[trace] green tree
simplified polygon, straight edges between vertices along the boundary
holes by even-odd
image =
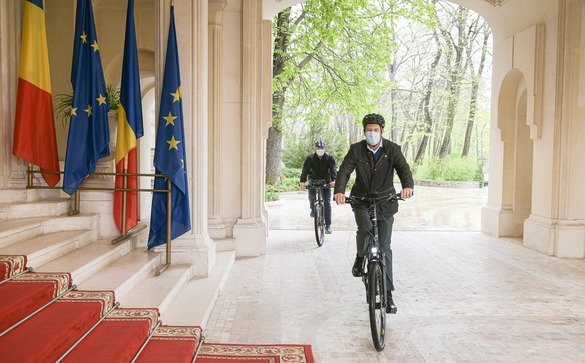
[[[382,91],[387,88],[389,81],[385,73],[391,63],[395,45],[392,28],[393,20],[399,17],[414,16],[420,19],[433,10],[431,6],[424,0],[310,0],[279,12],[273,24],[274,39],[273,62],[273,99],[272,126],[269,131],[266,149],[266,182],[278,183],[281,169],[283,125],[287,120],[299,120],[308,125],[331,123],[340,118],[355,120],[369,112],[380,111],[378,106]]]

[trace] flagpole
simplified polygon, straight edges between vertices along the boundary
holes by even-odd
[[[128,163],[128,155],[126,155],[123,160],[124,160],[123,175],[123,186],[124,190],[122,192],[122,220],[121,222],[122,236],[125,236],[127,231],[126,230],[126,225],[127,203],[127,194],[126,187],[127,189],[127,185]]]
[[[159,267],[156,272],[156,276],[158,276],[168,268],[171,264],[171,245],[172,223],[172,183],[169,178],[167,181],[168,194],[167,192],[167,211],[168,211],[167,215],[166,236],[166,260],[165,264]]]

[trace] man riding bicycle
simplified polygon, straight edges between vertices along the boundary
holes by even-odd
[[[316,179],[325,179],[326,185],[322,187],[322,192],[325,208],[325,233],[329,234],[332,233],[331,226],[331,191],[330,186],[334,186],[334,182],[337,175],[337,166],[334,157],[326,151],[326,143],[322,140],[315,141],[315,152],[308,155],[305,160],[300,178],[300,189],[303,190],[306,188],[307,177],[309,180],[309,185],[311,180]],[[316,196],[316,190],[312,187],[309,191],[309,198],[311,211],[310,215],[312,219],[314,216],[314,204]]]
[[[351,191],[351,196],[364,197],[371,193],[376,193],[380,196],[395,194],[394,181],[394,171],[396,171],[402,185],[401,198],[407,199],[413,195],[414,182],[411,170],[401,150],[400,146],[382,137],[385,121],[382,115],[373,113],[365,116],[362,122],[365,136],[365,140],[352,144],[341,165],[335,182],[334,197],[337,204],[344,204],[346,187],[351,175],[354,170],[356,171],[356,181]],[[398,203],[383,203],[378,208],[378,227],[380,244],[385,254],[387,297],[387,313],[396,313],[397,309],[392,298],[393,284],[391,238],[394,215],[398,210]],[[357,277],[363,275],[363,259],[367,251],[367,241],[372,229],[372,223],[366,206],[352,205],[357,226],[356,245],[357,254],[352,270],[352,274]]]

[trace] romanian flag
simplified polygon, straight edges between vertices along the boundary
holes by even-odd
[[[174,15],[174,6],[171,5],[170,22],[166,57],[156,138],[154,164],[157,174],[164,174],[165,177],[155,177],[154,188],[158,190],[167,189],[167,178],[171,183],[172,192],[171,211],[171,240],[191,230],[189,195],[188,186],[185,137],[178,53]],[[150,228],[148,242],[148,249],[166,243],[167,216],[169,212],[167,206],[167,193],[155,192],[152,200]]]
[[[46,33],[45,26],[45,14],[42,0],[25,0],[24,5],[24,11],[22,31],[22,42],[20,58],[20,64],[13,145],[13,154],[21,159],[39,166],[42,171],[50,171],[59,172],[59,161],[52,104],[52,97]],[[60,174],[44,174],[43,177],[49,186],[55,186],[60,180]]]
[[[134,0],[129,0],[127,11],[125,41],[120,94],[120,104],[118,116],[118,124],[116,154],[116,172],[133,174],[137,173],[137,139],[143,136],[143,124],[139,70],[134,17]],[[116,191],[114,197],[114,208],[113,212],[116,224],[119,229],[123,234],[138,224],[138,192],[128,192]],[[126,188],[138,188],[137,176],[127,176]],[[126,199],[126,218],[125,229],[123,232],[122,213],[124,195]],[[115,188],[124,188],[123,176],[116,176]]]
[[[109,130],[108,123],[109,101],[101,61],[95,25],[91,0],[78,0],[77,4],[71,81],[73,86],[73,97],[64,172],[63,190],[68,194],[73,194],[89,174],[95,171],[97,161],[101,158],[109,155]]]

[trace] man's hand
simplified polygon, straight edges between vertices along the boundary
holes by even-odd
[[[345,194],[343,193],[336,193],[334,196],[334,198],[336,202],[337,205],[340,205],[345,203]]]
[[[334,187],[335,185],[335,181],[333,181],[330,183],[330,187]]]
[[[400,193],[401,198],[403,199],[407,199],[413,196],[414,192],[412,188],[404,188]]]
[[[300,187],[301,191],[304,191],[306,187],[305,183],[304,182],[300,182]]]

